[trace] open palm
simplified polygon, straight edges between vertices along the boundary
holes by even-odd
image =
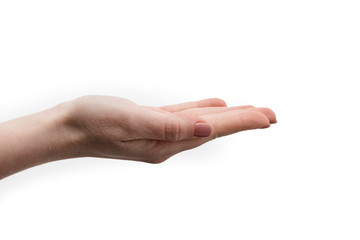
[[[85,141],[81,148],[82,155],[99,157],[134,160],[155,163],[159,163],[182,151],[197,147],[213,139],[241,131],[269,127],[271,123],[276,123],[276,117],[273,111],[268,108],[257,108],[250,106],[227,107],[223,100],[216,98],[159,107],[154,107],[138,105],[126,99],[116,97],[100,96],[84,96],[73,101],[72,124],[83,133]],[[208,134],[199,135],[199,128],[210,130]]]

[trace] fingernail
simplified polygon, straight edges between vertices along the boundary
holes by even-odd
[[[195,125],[194,132],[194,136],[197,137],[206,137],[210,136],[211,132],[211,126],[209,124],[205,123],[196,123]]]

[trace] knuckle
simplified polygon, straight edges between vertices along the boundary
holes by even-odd
[[[165,140],[172,141],[178,141],[180,138],[180,125],[177,121],[169,120],[168,120],[165,125],[164,132],[164,136]]]
[[[263,114],[263,113],[255,111],[252,111],[253,117],[253,122],[256,127],[257,125],[257,128],[266,128],[270,126],[270,124],[269,120],[266,115]]]

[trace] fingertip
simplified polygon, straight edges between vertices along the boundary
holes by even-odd
[[[262,129],[268,128],[272,125],[270,124],[272,123],[268,122],[264,124],[263,127],[259,127]]]
[[[210,99],[205,99],[205,102],[206,100],[209,104],[209,106],[218,107],[227,107],[227,106],[226,102],[222,99],[218,98],[208,98]]]
[[[267,115],[269,118],[270,123],[277,123],[276,115],[274,111],[272,109],[268,108],[263,108],[266,109],[267,113],[268,113]]]
[[[257,111],[265,115],[268,119],[270,123],[270,124],[275,123],[277,122],[275,113],[274,112],[272,109],[265,107],[260,107],[262,108],[257,108],[251,109],[249,110],[256,111]]]
[[[270,121],[268,117],[264,114],[260,112],[256,111],[246,111],[248,112],[241,113],[242,121],[244,125],[244,130],[260,128],[266,128],[270,127]]]

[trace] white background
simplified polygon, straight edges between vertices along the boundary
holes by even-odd
[[[46,109],[66,100],[89,94],[111,95],[127,98],[139,104],[158,106],[213,97],[224,98],[229,106],[250,104],[261,107],[270,107],[276,112],[279,123],[268,129],[248,131],[215,140],[196,149],[178,154],[160,165],[90,158],[67,160],[35,167],[9,177],[0,181],[0,237],[5,240],[20,239],[284,239],[360,239],[360,163],[359,144],[360,124],[358,83],[360,79],[360,13],[359,1],[325,1],[313,0],[291,1],[186,1],[88,1],[69,0],[55,1],[35,1],[1,0],[0,6],[0,122]]]

